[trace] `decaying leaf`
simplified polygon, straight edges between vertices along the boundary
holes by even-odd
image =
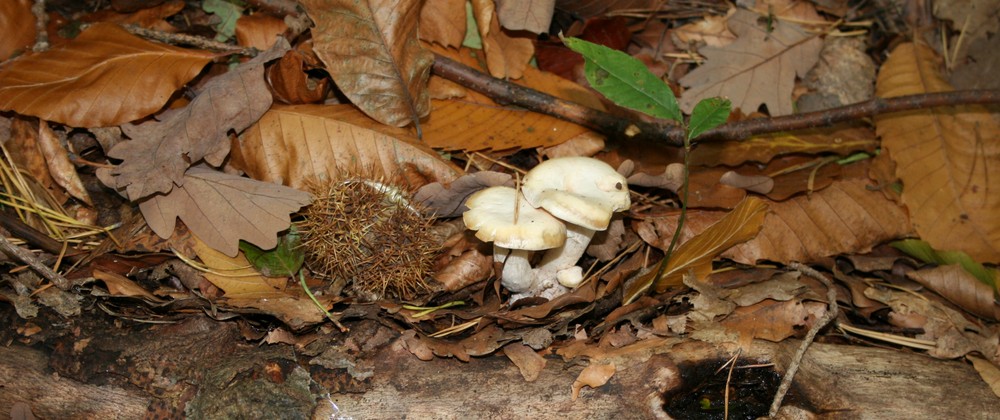
[[[546,359],[541,356],[529,347],[521,343],[512,343],[503,347],[504,354],[517,366],[524,379],[528,382],[532,382],[536,380],[546,365]]]
[[[972,363],[974,367],[996,396],[1000,398],[1000,368],[999,368],[988,360],[974,356],[966,356]]]
[[[277,243],[277,233],[290,227],[289,213],[296,211],[311,201],[311,196],[307,193],[283,186],[228,174],[201,167],[193,167],[186,172],[184,185],[175,188],[165,195],[156,194],[140,202],[139,206],[148,225],[158,235],[167,239],[173,232],[178,216],[194,234],[211,247],[229,256],[237,255],[239,240],[244,240],[264,249],[273,248]]]
[[[588,386],[592,388],[596,388],[605,384],[616,372],[616,368],[614,363],[602,364],[596,363],[592,363],[582,371],[572,385],[572,400],[575,401],[578,397],[580,392],[584,386]]]
[[[295,106],[275,106],[241,137],[233,152],[233,165],[245,171],[253,178],[287,185],[302,189],[309,178],[332,178],[362,175],[377,179],[399,177],[405,165],[412,165],[421,173],[435,181],[449,182],[455,179],[461,170],[445,161],[434,151],[423,145],[405,130],[383,125],[369,118],[350,105],[299,105]]]
[[[688,114],[700,100],[712,97],[728,97],[735,107],[747,113],[753,112],[764,103],[772,116],[792,114],[792,92],[795,76],[803,77],[817,61],[823,42],[814,35],[809,35],[798,26],[786,21],[774,20],[772,31],[759,24],[757,13],[739,9],[729,20],[729,29],[738,36],[736,41],[722,48],[707,47],[698,51],[707,58],[705,64],[681,78],[680,83],[689,89],[681,96],[680,105]]]
[[[756,197],[748,197],[724,217],[690,240],[683,243],[675,250],[663,273],[654,283],[654,290],[661,293],[671,286],[681,285],[683,277],[690,271],[699,279],[704,279],[711,271],[711,261],[724,251],[735,245],[753,238],[761,230],[769,205]]]
[[[384,124],[400,127],[414,123],[428,114],[430,107],[427,86],[433,55],[421,46],[417,38],[417,26],[420,0],[395,0],[389,1],[305,0],[301,1],[317,26],[312,29],[315,51],[342,92],[367,115]]]
[[[290,47],[287,41],[281,40],[272,48],[232,71],[211,80],[187,107],[170,113],[161,121],[150,121],[140,124],[123,127],[125,132],[133,140],[119,143],[108,152],[109,156],[125,160],[112,170],[100,169],[98,174],[106,185],[116,189],[125,189],[129,199],[135,201],[155,193],[169,193],[174,186],[183,186],[185,169],[203,159],[217,168],[230,152],[229,130],[241,131],[260,118],[273,102],[263,77],[263,64],[282,56]]]
[[[495,3],[490,0],[472,0],[473,11],[478,27],[489,72],[494,77],[504,79],[520,79],[527,66],[534,53],[534,44],[531,38],[513,36],[501,28],[496,14]]]
[[[419,37],[426,41],[436,43],[445,47],[460,47],[466,34],[466,0],[439,0],[424,2],[420,15]]]
[[[902,202],[910,209],[914,230],[935,249],[964,251],[980,262],[1000,262],[1000,193],[1000,177],[995,175],[1000,162],[1000,143],[996,140],[1000,125],[987,109],[977,105],[949,108],[930,108],[904,113],[885,114],[876,118],[877,132],[896,163],[896,175],[903,181]],[[912,94],[948,91],[953,89],[938,72],[938,59],[929,47],[908,43],[897,46],[879,72],[876,91],[880,98]]]
[[[794,335],[797,331],[796,327],[808,326],[822,315],[825,310],[826,304],[818,302],[802,301],[796,299],[782,302],[768,300],[749,306],[737,308],[721,322],[728,330],[741,333],[741,342],[749,337],[766,339],[770,341],[777,342]]]
[[[147,41],[130,34],[116,24],[100,23],[92,26],[66,45],[16,60],[0,72],[0,109],[9,110],[76,127],[97,127],[123,124],[152,114],[161,108],[176,90],[197,75],[214,54],[210,52],[185,49]]]
[[[44,120],[39,120],[38,146],[47,164],[49,173],[55,182],[64,189],[72,196],[84,203],[92,205],[91,198],[77,172],[75,167],[70,161],[66,150],[55,133]]]
[[[1000,320],[1000,305],[996,302],[994,289],[988,285],[979,281],[967,271],[957,264],[953,264],[930,268],[926,268],[907,273],[907,277],[927,287],[962,308],[976,315],[987,319]]]

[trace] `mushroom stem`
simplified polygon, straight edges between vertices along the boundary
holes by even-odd
[[[540,264],[535,270],[536,283],[541,284],[545,284],[550,280],[554,281],[558,272],[575,266],[586,250],[596,230],[573,224],[566,223],[566,231],[567,235],[565,243],[562,247],[554,248],[546,252]]]
[[[494,261],[503,263],[503,267],[501,273],[501,284],[507,289],[515,293],[522,292],[531,289],[534,285],[535,276],[530,265],[529,256],[529,251],[525,250],[503,248],[503,247],[494,246]]]

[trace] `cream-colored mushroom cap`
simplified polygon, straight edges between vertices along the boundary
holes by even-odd
[[[566,229],[564,224],[544,211],[531,207],[523,197],[519,200],[517,222],[514,221],[514,211],[516,192],[514,188],[499,186],[484,189],[473,194],[467,199],[466,205],[470,209],[463,214],[463,220],[467,228],[477,231],[476,237],[485,242],[492,242],[497,246],[505,248],[535,251],[559,247],[566,241]]]
[[[543,208],[558,219],[594,230],[605,230],[614,212],[628,209],[631,205],[626,178],[605,162],[590,157],[563,157],[549,160],[541,163],[526,174],[522,186],[522,193],[529,203],[536,208]]]

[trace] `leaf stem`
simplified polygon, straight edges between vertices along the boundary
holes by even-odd
[[[345,333],[349,331],[349,329],[343,325],[322,305],[311,291],[306,283],[302,270],[298,272],[300,283],[304,291],[315,304],[325,315],[340,331]]]

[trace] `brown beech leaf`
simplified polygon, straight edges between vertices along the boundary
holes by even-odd
[[[74,165],[70,162],[68,153],[53,130],[48,125],[45,121],[39,120],[39,126],[38,147],[44,157],[48,167],[48,171],[54,181],[68,193],[80,201],[89,205],[93,205],[91,198],[78,174]]]
[[[502,27],[511,30],[525,30],[536,34],[547,33],[549,29],[554,12],[555,0],[497,0],[496,12]]]
[[[729,20],[729,29],[739,37],[732,43],[722,48],[708,47],[702,48],[699,52],[707,58],[705,63],[680,79],[680,83],[687,88],[680,98],[680,104],[685,113],[690,113],[698,101],[711,97],[728,97],[734,106],[746,113],[755,112],[761,104],[765,104],[772,116],[792,114],[792,92],[795,76],[803,77],[811,69],[818,59],[823,42],[816,36],[808,34],[797,25],[784,21],[774,20],[772,31],[758,23],[757,13],[739,9]]]
[[[242,46],[252,47],[262,50],[267,50],[275,43],[278,37],[285,33],[288,29],[287,24],[281,19],[261,13],[257,13],[249,16],[242,16],[237,20],[235,32],[238,44]]]
[[[819,302],[803,301],[795,300],[780,301],[767,300],[745,307],[738,307],[720,323],[727,329],[739,333],[744,339],[753,338],[762,338],[770,341],[777,342],[794,335],[798,326],[805,326],[821,316],[825,310],[826,305]]]
[[[932,290],[958,306],[978,316],[996,321],[1000,319],[1000,305],[995,300],[993,288],[981,282],[959,265],[954,264],[922,269],[907,273],[907,277]]]
[[[735,171],[728,171],[719,178],[719,183],[735,188],[740,188],[745,190],[762,194],[767,194],[773,189],[775,183],[774,179],[768,176],[758,175],[742,175]]]
[[[579,396],[580,392],[584,386],[595,388],[602,386],[616,373],[616,367],[614,363],[601,364],[595,362],[586,367],[579,375],[572,385],[572,400],[575,401]]]
[[[457,167],[441,159],[437,153],[423,145],[405,130],[380,124],[366,116],[350,105],[323,105],[274,106],[260,121],[243,134],[233,152],[233,165],[245,171],[253,178],[287,185],[297,188],[303,187],[309,178],[335,177],[340,174],[393,178],[400,175],[404,165],[413,165],[422,173],[440,182],[451,182],[461,172]]]
[[[654,290],[661,293],[671,286],[682,285],[682,277],[692,270],[696,279],[703,280],[711,273],[711,261],[724,251],[735,245],[753,238],[760,230],[768,211],[768,203],[755,197],[747,197],[728,214],[696,236],[677,247],[667,264],[663,274],[654,282]]]
[[[489,73],[494,77],[504,79],[518,79],[522,77],[523,73],[534,53],[534,44],[531,38],[513,36],[501,28],[496,14],[495,5],[492,0],[472,0],[473,14],[477,22]]]
[[[4,28],[4,36],[0,38],[0,62],[5,61],[16,52],[30,46],[35,40],[35,18],[31,11],[32,0],[7,0],[0,3],[0,28]]]
[[[92,127],[117,125],[149,115],[160,109],[178,88],[197,75],[214,54],[206,51],[189,50],[147,41],[130,34],[115,24],[98,23],[92,26],[67,44],[42,53],[27,56],[15,61],[0,72],[0,109],[9,110],[76,127]]]
[[[121,25],[137,25],[148,29],[172,33],[177,31],[177,28],[170,24],[166,19],[182,11],[185,6],[185,2],[181,0],[170,0],[156,6],[143,8],[129,13],[121,13],[111,9],[98,10],[81,18],[80,21],[93,23],[102,22],[113,23]]]
[[[212,79],[187,107],[167,113],[162,121],[148,121],[138,125],[124,126],[123,130],[133,140],[119,143],[108,152],[109,156],[124,160],[121,164],[111,170],[101,169],[98,173],[104,183],[116,189],[125,189],[129,199],[135,201],[155,193],[168,193],[175,186],[183,186],[185,169],[203,159],[213,166],[220,166],[230,151],[229,130],[241,131],[259,119],[270,106],[273,100],[263,77],[263,63],[282,56],[289,48],[289,43],[282,38],[275,46],[234,70]]]
[[[311,196],[307,193],[283,186],[228,174],[201,167],[191,167],[185,175],[186,181],[165,195],[156,194],[140,202],[139,207],[150,228],[161,237],[166,238],[172,234],[178,217],[183,221],[190,231],[212,248],[230,256],[237,255],[239,240],[244,240],[266,250],[277,246],[277,233],[290,227],[289,213],[296,211],[311,201]]]
[[[460,47],[466,34],[466,0],[438,0],[425,2],[420,14],[419,38],[426,41],[436,43],[445,47]]]
[[[9,152],[11,163],[17,167],[19,171],[29,176],[25,177],[29,184],[33,184],[46,188],[58,202],[63,203],[67,198],[65,192],[58,186],[50,173],[44,155],[41,151],[38,124],[33,122],[33,118],[15,117],[10,120],[10,137],[8,141],[4,142],[3,147]]]
[[[416,122],[430,111],[427,84],[434,58],[432,54],[421,46],[417,38],[417,25],[420,0],[302,0],[303,4],[317,26],[312,30],[315,51],[342,92],[367,115],[384,124],[400,127]]]
[[[886,114],[875,119],[877,132],[896,164],[895,174],[903,181],[902,201],[911,214],[914,230],[935,249],[964,251],[979,262],[1000,262],[1000,178],[996,175],[1000,162],[1000,142],[996,141],[1000,125],[985,107],[978,106],[930,108],[904,113]],[[929,47],[908,43],[897,46],[880,70],[876,85],[876,94],[883,98],[904,95],[953,90],[938,71],[940,61]]]
[[[546,359],[541,356],[529,347],[519,342],[515,342],[504,346],[503,349],[506,356],[517,366],[525,381],[532,382],[536,380],[546,365]]]
[[[277,101],[287,104],[301,104],[321,102],[325,98],[330,86],[330,79],[326,77],[319,78],[309,75],[308,70],[323,67],[307,43],[301,45],[290,51],[275,63],[266,69],[266,78],[272,89],[272,93]]]

